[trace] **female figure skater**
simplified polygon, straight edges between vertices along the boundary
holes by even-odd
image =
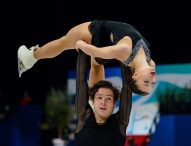
[[[24,72],[32,67],[38,60],[48,58],[53,58],[61,53],[66,50],[73,49],[81,50],[87,54],[95,58],[98,64],[102,64],[106,63],[114,59],[119,61],[125,65],[126,67],[130,67],[133,73],[132,79],[130,83],[130,88],[131,86],[133,92],[142,95],[146,95],[151,92],[156,80],[155,71],[155,64],[150,55],[150,45],[142,35],[132,26],[128,24],[120,22],[104,20],[95,20],[90,22],[86,22],[78,25],[69,30],[67,34],[60,38],[52,41],[48,43],[41,47],[34,46],[29,49],[23,45],[18,49],[18,64],[20,77],[23,72]]]

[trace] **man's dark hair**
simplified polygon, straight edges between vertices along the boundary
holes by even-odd
[[[94,100],[95,95],[97,91],[101,88],[105,88],[113,90],[112,91],[114,96],[114,100],[117,101],[119,97],[119,90],[117,88],[113,86],[111,82],[104,80],[102,80],[100,81],[95,84],[94,85],[93,87],[89,88],[89,95],[92,100]]]

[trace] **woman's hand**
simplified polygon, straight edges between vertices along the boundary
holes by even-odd
[[[99,53],[100,52],[101,54],[101,50],[96,47],[93,45],[89,44],[86,42],[82,40],[78,40],[76,43],[75,47],[78,52],[79,52],[79,50],[83,51],[84,53],[90,56],[96,57],[100,57],[98,56],[97,55],[97,51]]]
[[[78,40],[76,43],[75,47],[78,53],[80,51],[78,50],[84,48],[84,47],[87,43],[86,42],[82,40]]]

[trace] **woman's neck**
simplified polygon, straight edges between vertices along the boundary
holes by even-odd
[[[148,64],[146,59],[147,59],[146,55],[145,54],[144,49],[141,48],[137,53],[132,62],[130,65],[130,67],[134,68],[134,70],[147,67],[150,65]]]

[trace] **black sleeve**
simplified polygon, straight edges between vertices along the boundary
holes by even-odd
[[[87,58],[88,56],[81,51],[80,51],[78,55],[76,69],[76,98],[75,109],[78,121],[76,129],[76,133],[80,131],[84,124],[86,119],[86,115],[85,114],[89,106],[88,102],[89,98],[88,93],[88,86],[86,78],[86,72],[87,62]]]
[[[76,110],[75,108],[76,112],[77,117],[78,117],[82,116],[85,112],[88,106],[88,102],[89,98],[88,93],[88,87],[86,77],[87,60],[87,55],[85,54],[81,51],[80,51],[77,59],[76,74],[76,105],[75,103]]]
[[[130,114],[131,110],[132,102],[132,92],[129,86],[128,87],[129,82],[130,78],[131,80],[132,74],[129,68],[128,68],[123,64],[121,62],[121,66],[122,82],[122,88],[120,96],[120,102],[118,116],[119,116],[119,120],[120,130],[123,136],[124,135],[125,137],[126,133],[126,129],[128,125],[129,121]]]

